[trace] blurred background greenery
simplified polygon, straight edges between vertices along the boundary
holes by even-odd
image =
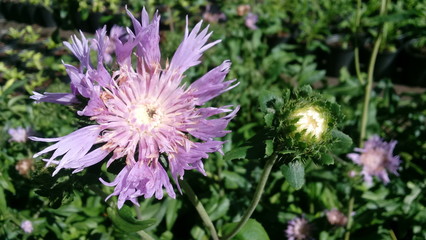
[[[34,104],[29,98],[33,91],[69,92],[69,80],[62,62],[76,64],[76,60],[62,44],[80,29],[90,35],[105,24],[109,29],[114,25],[132,27],[125,11],[125,5],[137,17],[144,6],[151,15],[157,10],[161,16],[160,34],[163,59],[170,58],[182,39],[187,15],[191,27],[202,19],[213,30],[212,40],[223,39],[220,44],[206,52],[200,65],[187,71],[186,80],[190,82],[228,58],[233,63],[228,79],[237,78],[241,85],[212,101],[212,105],[241,105],[241,110],[231,124],[232,133],[226,137],[225,153],[246,142],[263,128],[263,115],[259,109],[258,97],[263,90],[280,92],[285,89],[310,85],[330,100],[339,104],[344,112],[343,131],[358,143],[364,93],[362,79],[366,77],[374,42],[381,31],[383,35],[374,70],[374,83],[368,116],[367,135],[378,134],[387,140],[394,139],[399,141],[395,151],[402,159],[400,175],[391,177],[391,183],[387,185],[377,182],[370,188],[363,185],[361,176],[349,177],[348,172],[360,170],[342,154],[335,154],[335,165],[321,166],[313,164],[306,166],[306,185],[300,190],[296,190],[287,183],[278,167],[274,169],[261,202],[253,216],[265,229],[271,239],[283,239],[288,220],[303,214],[315,226],[314,239],[342,239],[346,228],[329,225],[324,211],[335,208],[347,213],[350,199],[354,197],[354,220],[350,230],[354,239],[426,239],[426,228],[425,167],[426,155],[426,0],[388,0],[386,14],[379,16],[380,1],[326,0],[203,1],[140,0],[1,0],[0,5],[0,201],[0,239],[141,239],[136,230],[123,229],[119,222],[123,219],[108,208],[98,190],[112,191],[98,183],[98,177],[109,174],[101,163],[81,173],[70,175],[71,171],[63,171],[52,179],[51,168],[45,169],[42,161],[31,159],[32,155],[45,145],[41,143],[10,141],[9,129],[21,127],[31,130],[33,134],[49,137],[66,135],[82,123],[68,107],[51,104]],[[185,177],[205,205],[218,230],[227,223],[239,220],[248,205],[265,162],[245,159],[226,160],[221,154],[215,154],[205,161],[208,178],[196,173],[187,173]],[[140,214],[143,220],[153,218],[157,221],[145,231],[159,239],[208,239],[209,235],[187,199],[179,195],[177,199],[141,200]],[[26,233],[19,227],[23,220],[31,220],[34,228],[33,233]],[[25,169],[22,164],[24,160],[29,163]],[[355,56],[360,60],[357,69]]]

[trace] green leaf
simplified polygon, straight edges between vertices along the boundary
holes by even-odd
[[[212,222],[213,221],[214,221],[221,218],[221,217],[225,216],[230,207],[230,200],[227,198],[222,198],[217,204],[213,210],[209,211],[209,216]]]
[[[7,211],[7,204],[5,196],[3,189],[4,188],[0,188],[0,214],[1,212],[3,216]]]
[[[340,154],[347,153],[351,149],[353,142],[351,138],[349,136],[342,132],[336,129],[333,129],[331,132],[332,136],[335,140],[335,142],[333,145],[333,153],[336,154]]]
[[[282,98],[277,94],[272,92],[266,91],[265,91],[260,94],[259,98],[259,102],[260,110],[265,114],[264,118],[267,126],[271,126],[276,110],[281,108],[284,102]]]
[[[171,230],[178,216],[178,211],[180,208],[182,204],[182,202],[175,199],[168,198],[166,201],[168,201],[168,205],[166,215],[166,226],[168,230]]]
[[[246,181],[244,177],[241,176],[235,172],[227,171],[223,171],[222,174],[225,180],[225,187],[228,189],[236,189],[244,185],[245,180]]]
[[[301,188],[302,188],[305,182],[304,174],[305,175],[304,169],[304,165],[301,162],[297,161],[296,162],[292,162],[287,165],[283,165],[281,168],[282,172],[284,176],[291,186],[297,190]]]
[[[224,159],[224,161],[228,161],[236,159],[242,159],[246,158],[247,153],[250,148],[253,148],[250,146],[245,146],[241,147],[233,149],[225,154]]]
[[[155,224],[157,220],[155,219],[141,220],[137,220],[134,218],[130,207],[129,207],[125,205],[119,210],[116,208],[108,207],[107,210],[108,215],[115,226],[121,230],[127,232],[136,232],[147,228]]]
[[[274,145],[273,142],[274,144],[273,140],[266,140],[265,142],[266,146],[265,151],[266,156],[268,156],[272,155],[273,151],[274,151],[273,146]]]
[[[254,240],[252,239],[261,240],[268,240],[270,239],[267,233],[261,224],[254,219],[249,219],[242,229],[239,232],[234,238],[231,239],[236,240]],[[238,223],[228,223],[230,224],[226,224],[223,228],[223,232],[225,236],[228,234],[235,228]]]
[[[321,160],[323,164],[328,165],[334,164],[334,158],[329,154],[325,154],[321,155]]]

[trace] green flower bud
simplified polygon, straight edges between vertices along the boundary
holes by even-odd
[[[301,133],[303,138],[308,141],[309,139],[321,140],[322,135],[326,132],[327,128],[327,119],[319,108],[314,106],[307,106],[302,108],[298,109],[292,114],[291,118],[298,118],[298,120],[295,124],[297,132]]]
[[[268,130],[266,138],[273,141],[273,148],[275,152],[281,154],[287,163],[296,160],[308,161],[311,160],[317,163],[322,163],[329,164],[333,162],[333,158],[330,154],[337,143],[341,143],[342,137],[348,144],[352,143],[349,137],[336,129],[339,123],[343,118],[338,105],[330,101],[322,95],[313,91],[308,85],[298,90],[291,91],[287,90],[280,96],[276,94],[268,93],[260,98],[261,109],[264,113],[265,123]]]

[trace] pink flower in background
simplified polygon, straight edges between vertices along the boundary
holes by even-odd
[[[400,160],[398,156],[393,156],[393,151],[398,141],[385,142],[379,136],[373,136],[365,142],[364,148],[356,148],[355,151],[359,153],[352,153],[347,155],[348,159],[349,158],[357,164],[363,166],[362,173],[365,181],[368,185],[372,183],[372,177],[376,176],[382,181],[386,184],[390,181],[388,175],[388,171],[393,174],[398,175],[397,170],[400,164]]]
[[[347,224],[348,218],[342,213],[340,211],[336,209],[331,209],[333,210],[326,211],[326,215],[327,219],[331,225],[344,226]]]
[[[257,15],[252,13],[248,13],[246,17],[245,18],[245,24],[249,29],[256,30],[258,28],[256,24],[257,24],[258,20],[258,16]]]
[[[9,134],[11,138],[8,140],[11,142],[18,142],[22,143],[26,142],[28,137],[31,132],[31,130],[28,126],[27,128],[18,127],[16,128],[10,128],[8,131]]]
[[[124,166],[121,171],[111,183],[101,180],[104,185],[115,187],[111,196],[118,196],[118,208],[122,207],[125,201],[129,200],[138,205],[137,197],[149,198],[154,196],[160,200],[163,196],[163,188],[172,199],[175,194],[166,170],[170,170],[173,179],[179,189],[178,178],[182,178],[186,170],[195,169],[205,175],[202,159],[208,157],[208,153],[220,151],[224,142],[214,139],[226,135],[229,131],[225,130],[231,119],[235,117],[239,107],[232,110],[231,106],[215,107],[202,107],[206,102],[235,87],[234,80],[224,81],[231,65],[230,61],[225,61],[188,86],[181,84],[186,70],[201,63],[200,59],[204,51],[218,44],[219,40],[207,44],[210,34],[208,28],[202,29],[200,21],[191,31],[186,28],[183,41],[177,49],[169,64],[161,66],[161,54],[159,46],[159,26],[160,18],[156,13],[151,21],[147,12],[143,9],[140,22],[128,11],[134,27],[134,32],[127,29],[128,38],[124,39],[115,34],[106,35],[105,27],[97,31],[93,41],[97,47],[97,66],[91,66],[89,42],[81,32],[81,40],[74,36],[73,43],[64,43],[82,63],[79,67],[65,64],[66,68],[71,80],[71,93],[62,93],[36,94],[33,98],[38,101],[72,104],[81,99],[87,99],[87,105],[77,114],[90,118],[93,124],[77,130],[66,136],[55,138],[45,138],[31,137],[33,141],[53,142],[55,143],[38,153],[34,157],[53,152],[50,158],[44,159],[48,165],[57,164],[54,175],[63,168],[72,169],[78,172],[105,159],[108,167],[113,161],[121,161]],[[109,73],[104,66],[106,53],[110,42],[114,43],[116,60],[118,68]],[[68,103],[57,99],[68,99]],[[212,119],[216,115],[222,115]]]
[[[307,220],[303,217],[299,217],[301,218],[295,218],[291,220],[288,222],[288,226],[285,232],[288,239],[289,240],[297,240],[308,239],[311,232],[311,227]]]
[[[33,229],[32,222],[28,220],[23,220],[25,221],[22,221],[20,226],[22,230],[26,233],[32,233]]]

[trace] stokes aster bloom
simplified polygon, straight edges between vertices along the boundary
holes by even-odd
[[[388,143],[384,141],[379,137],[375,135],[371,137],[365,143],[364,148],[355,148],[355,151],[361,153],[352,153],[347,155],[348,159],[349,158],[357,164],[363,166],[362,172],[364,179],[367,184],[372,184],[372,177],[376,176],[386,184],[390,181],[388,175],[387,171],[388,171],[398,176],[397,170],[400,164],[400,160],[398,156],[393,156],[393,151],[398,141],[392,141]]]
[[[119,209],[127,199],[138,205],[137,198],[141,196],[148,198],[154,196],[160,200],[163,196],[163,188],[172,199],[175,194],[164,166],[166,165],[179,189],[178,179],[183,177],[185,170],[195,169],[205,175],[202,159],[208,157],[208,153],[220,151],[224,142],[214,139],[226,135],[229,131],[225,130],[229,122],[236,114],[239,107],[231,111],[231,106],[217,107],[202,107],[206,102],[235,87],[235,80],[224,81],[231,65],[230,61],[225,61],[188,86],[181,84],[186,70],[199,64],[203,52],[220,42],[219,40],[206,44],[211,34],[207,28],[201,29],[201,21],[190,33],[186,25],[184,38],[171,60],[163,69],[160,63],[161,55],[159,47],[159,26],[160,18],[156,13],[151,21],[147,12],[143,9],[140,22],[127,10],[134,27],[134,32],[126,28],[127,38],[114,34],[106,35],[106,27],[98,30],[92,42],[96,44],[97,57],[96,66],[91,66],[89,42],[81,32],[81,40],[74,36],[71,43],[64,43],[81,62],[80,68],[64,64],[71,79],[71,93],[55,93],[35,94],[32,98],[38,101],[65,104],[73,104],[86,98],[87,104],[78,114],[90,118],[94,124],[82,128],[66,136],[57,138],[43,138],[31,137],[32,141],[57,142],[34,156],[36,157],[53,151],[52,157],[45,159],[47,165],[56,164],[55,175],[62,168],[74,169],[78,172],[107,158],[107,167],[116,160],[123,159],[126,164],[112,183],[100,179],[106,186],[116,186],[110,197],[117,194]],[[105,52],[109,50],[111,41],[115,44],[114,48],[118,69],[108,72],[105,67]],[[228,113],[226,116],[210,119],[213,115]]]
[[[289,240],[297,240],[308,239],[311,231],[311,227],[308,222],[304,217],[299,217],[301,218],[295,218],[288,222],[288,226],[286,230],[286,235],[288,239]]]

